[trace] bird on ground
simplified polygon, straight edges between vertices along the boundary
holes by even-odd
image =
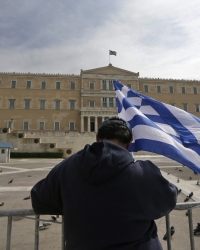
[[[0,206],[3,206],[4,204],[4,202],[2,202],[1,201]]]
[[[169,175],[171,173],[169,172],[166,174]]]
[[[30,195],[26,197],[22,200],[26,200],[30,199]]]
[[[8,184],[13,182],[13,179],[9,181]]]
[[[31,175],[28,175],[28,177],[31,177]]]
[[[2,171],[3,170],[0,170],[0,174]]]
[[[55,222],[59,217],[59,215],[51,215],[51,217]]]
[[[179,169],[180,172],[184,170],[180,169]]]
[[[188,197],[191,198],[193,196],[193,192],[191,192]]]
[[[171,226],[170,230],[170,234],[171,236],[175,233],[175,229],[174,226]],[[167,233],[166,233],[163,238],[163,240],[167,240]]]
[[[179,178],[177,178],[177,182],[179,183]]]
[[[192,180],[192,177],[190,175],[189,179]]]
[[[189,197],[187,196],[184,201],[185,202],[189,201]]]
[[[53,223],[49,222],[43,222],[43,223],[39,225],[39,230],[50,228],[48,227]]]
[[[178,192],[178,194],[181,193],[182,189],[179,189]]]
[[[200,223],[197,223],[197,227],[193,230],[194,235],[196,235],[196,233],[200,233]]]

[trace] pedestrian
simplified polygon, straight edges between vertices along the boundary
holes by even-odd
[[[96,142],[91,145],[86,145],[85,148],[66,159],[53,168],[46,178],[38,182],[31,190],[32,205],[36,214],[57,214],[64,215],[64,231],[65,235],[66,249],[71,250],[109,250],[113,249],[126,250],[161,250],[162,248],[157,235],[157,228],[154,220],[162,217],[169,213],[176,205],[178,191],[176,187],[162,176],[159,168],[150,161],[135,161],[128,150],[132,141],[132,134],[129,123],[117,117],[113,117],[104,121],[100,126],[96,138]]]

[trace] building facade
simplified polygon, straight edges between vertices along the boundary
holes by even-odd
[[[199,117],[200,103],[200,81],[165,79],[140,78],[138,73],[132,72],[115,67],[110,64],[108,66],[89,70],[81,70],[80,75],[46,74],[16,73],[0,73],[0,110],[1,114],[0,119],[0,141],[5,142],[9,141],[13,142],[14,147],[20,152],[34,152],[55,151],[62,150],[66,157],[79,150],[86,144],[94,141],[99,126],[104,119],[117,115],[117,108],[115,94],[113,84],[113,80],[117,80],[126,86],[160,101],[170,104],[189,112]]]

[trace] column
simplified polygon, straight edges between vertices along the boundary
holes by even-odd
[[[81,116],[81,132],[84,132],[84,116]]]
[[[98,119],[97,118],[99,117],[95,116],[95,132],[99,131],[98,130]]]
[[[90,132],[90,117],[88,117],[88,132]]]

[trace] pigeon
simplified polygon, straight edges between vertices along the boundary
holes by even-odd
[[[43,222],[43,223],[39,225],[39,230],[50,228],[48,227],[53,223],[49,222]]]
[[[194,174],[197,175],[199,174],[194,171]]]
[[[191,192],[188,197],[191,198],[193,196],[193,192]]]
[[[30,199],[30,195],[26,197],[22,200],[26,200]]]
[[[4,202],[2,202],[1,201],[0,206],[3,206],[4,204]]]
[[[179,178],[177,178],[177,182],[179,183]]]
[[[178,194],[181,193],[182,189],[179,189],[178,192]]]
[[[2,171],[3,170],[0,170],[0,174]]]
[[[59,217],[59,215],[51,215],[51,217],[55,222]]]
[[[192,177],[190,175],[189,179],[192,180]]]
[[[13,179],[9,181],[8,184],[13,182]]]
[[[180,169],[179,169],[180,172],[184,170]]]
[[[169,175],[171,173],[169,172],[166,174]]]
[[[197,235],[195,234],[200,232],[200,223],[197,223],[197,227],[193,230],[194,235]]]
[[[171,236],[175,233],[175,229],[174,226],[171,226],[170,231]],[[163,238],[163,240],[167,240],[167,233],[166,233]]]
[[[31,177],[31,175],[28,175],[28,177]]]
[[[189,197],[187,196],[184,201],[185,202],[189,201]]]

